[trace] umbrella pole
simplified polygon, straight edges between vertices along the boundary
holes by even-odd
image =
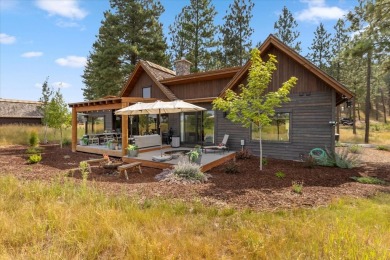
[[[161,111],[159,108],[159,119],[158,117],[159,123],[159,129],[161,142],[160,147],[160,155],[162,158],[162,140],[161,125]]]

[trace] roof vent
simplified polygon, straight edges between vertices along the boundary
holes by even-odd
[[[181,59],[174,62],[176,70],[176,76],[179,76],[186,75],[190,74],[190,68],[192,64],[191,62],[187,60],[183,57]]]

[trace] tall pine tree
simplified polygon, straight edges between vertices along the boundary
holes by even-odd
[[[279,17],[278,21],[274,23],[275,35],[275,36],[281,40],[284,43],[299,52],[301,51],[301,42],[297,40],[300,35],[300,33],[297,29],[298,25],[292,14],[287,8],[288,7],[284,6],[282,12],[282,13]]]
[[[225,66],[242,66],[245,61],[249,58],[249,52],[252,45],[251,36],[254,30],[250,26],[250,21],[253,16],[252,14],[252,10],[254,6],[253,2],[250,0],[234,0],[233,4],[229,4],[229,10],[225,13],[227,14],[223,17],[224,23],[220,28],[221,34],[222,36],[220,40],[223,48],[224,60]]]
[[[330,61],[332,56],[331,53],[331,34],[327,32],[325,28],[324,27],[323,23],[320,23],[315,32],[313,41],[309,50],[311,50],[311,53],[308,53],[307,57],[317,66],[321,69],[325,71],[327,71],[329,67]]]
[[[215,37],[217,27],[214,24],[214,19],[216,14],[215,7],[212,5],[210,0],[191,0],[189,5],[184,7],[181,12],[176,18],[174,24],[170,26],[170,37],[172,42],[174,42],[171,47],[174,59],[179,59],[183,56],[193,64],[192,71],[196,72],[202,70],[206,70],[214,65],[209,63],[210,54],[215,51],[217,43]]]
[[[349,53],[354,57],[359,57],[366,60],[366,89],[365,112],[365,137],[364,142],[369,143],[370,120],[371,104],[371,92],[372,70],[372,66],[375,60],[377,60],[377,56],[385,55],[388,59],[390,48],[389,32],[390,22],[390,2],[387,0],[359,0],[359,5],[347,15],[348,19],[351,23],[351,31],[356,32],[352,46],[349,49]]]
[[[117,95],[123,84],[126,76],[122,67],[122,62],[121,57],[123,53],[120,43],[120,37],[118,34],[119,30],[117,28],[119,24],[118,17],[109,12],[104,13],[105,20],[102,21],[102,25],[99,30],[98,38],[93,45],[93,49],[90,53],[87,60],[87,64],[84,70],[83,78],[83,82],[86,86],[83,90],[84,98],[88,100],[101,98],[101,97],[109,95]]]
[[[100,98],[106,95],[117,95],[124,81],[133,70],[136,63],[141,59],[149,60],[165,66],[169,65],[168,57],[166,54],[167,45],[163,34],[162,25],[159,21],[159,18],[164,11],[164,9],[158,0],[110,0],[111,11],[105,13],[105,19],[102,23],[97,39],[89,56],[83,77],[86,85],[84,89],[84,95],[85,99],[93,99]]]

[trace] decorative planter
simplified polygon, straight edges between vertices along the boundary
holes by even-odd
[[[137,149],[135,150],[128,150],[128,157],[138,157],[138,154],[139,150]]]

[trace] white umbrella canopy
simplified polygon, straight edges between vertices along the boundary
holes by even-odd
[[[203,111],[207,109],[189,103],[181,100],[178,100],[166,102],[160,100],[150,103],[145,103],[139,102],[133,105],[120,109],[115,112],[116,115],[132,115],[153,114],[162,114],[171,113],[190,112]],[[162,158],[162,143],[161,141],[160,153]],[[159,126],[160,130],[160,137],[161,135],[161,129]]]
[[[172,113],[189,112],[202,111],[207,109],[189,103],[181,100],[178,100],[166,102],[160,100],[150,103],[145,103],[139,102],[135,104],[128,107],[123,108],[115,112],[116,115],[130,115],[151,114],[161,114]]]

